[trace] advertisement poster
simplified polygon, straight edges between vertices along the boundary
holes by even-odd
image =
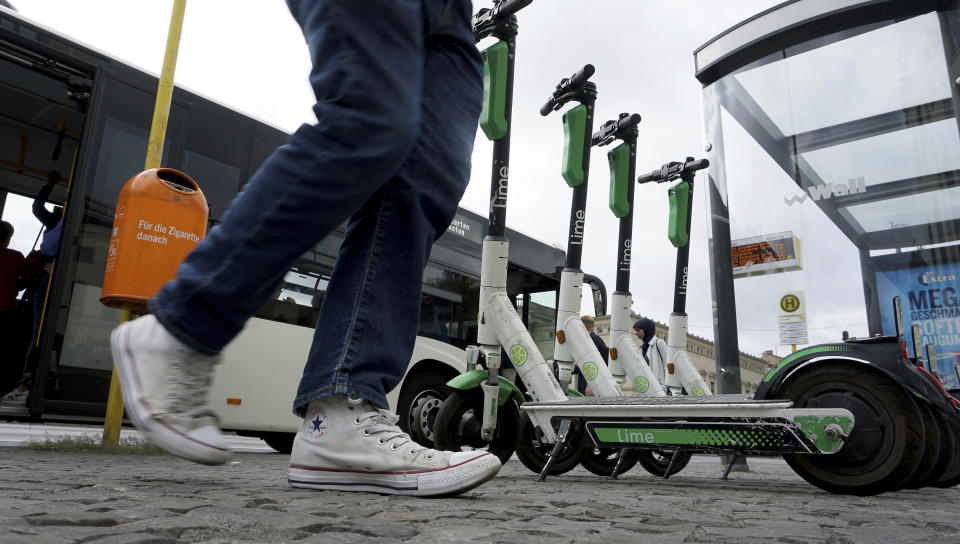
[[[921,338],[920,352],[926,360],[924,348],[925,344],[933,344],[936,351],[939,377],[946,389],[960,389],[955,367],[960,356],[960,283],[960,267],[956,264],[942,264],[919,267],[909,267],[898,270],[878,271],[876,275],[884,334],[894,334],[895,328],[892,301],[892,296],[899,295],[901,299],[906,339],[912,356],[914,348],[910,330],[913,324],[920,324]]]

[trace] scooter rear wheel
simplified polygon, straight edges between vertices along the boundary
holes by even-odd
[[[600,447],[586,447],[579,462],[585,469],[594,474],[608,477],[612,475],[617,463],[620,450],[616,448]],[[639,451],[635,449],[626,449],[624,452],[624,457],[619,474],[624,474],[630,470],[637,464]]]
[[[640,464],[646,471],[655,476],[662,477],[667,476],[667,471],[675,450],[638,450],[638,460]],[[677,457],[670,471],[669,475],[674,475],[681,471],[691,460],[692,454],[685,452],[680,452]]]
[[[778,397],[793,399],[795,408],[845,408],[853,413],[855,420],[854,428],[839,451],[832,454],[783,454],[784,458],[797,474],[813,485],[833,493],[866,496],[900,488],[915,473],[923,452],[924,437],[923,426],[917,424],[921,417],[917,406],[903,389],[886,376],[863,367],[844,364],[821,364],[789,378],[780,389]]]
[[[437,449],[448,451],[485,450],[498,456],[503,464],[513,455],[518,434],[519,408],[515,400],[511,398],[498,408],[495,433],[491,441],[485,441],[481,435],[483,404],[483,391],[475,388],[468,390],[456,390],[447,397],[437,414],[434,424],[434,439]]]
[[[902,487],[908,489],[917,489],[927,485],[927,480],[936,467],[940,458],[941,440],[941,432],[938,426],[932,410],[923,402],[913,399],[919,411],[924,431],[924,438],[922,458],[916,470]]]
[[[537,434],[535,427],[526,413],[521,413],[516,451],[517,456],[524,466],[540,475],[554,446],[555,445],[541,442]],[[560,475],[570,471],[580,463],[583,450],[579,445],[580,441],[577,436],[572,436],[568,442],[569,446],[564,448],[549,470],[548,475],[553,476]]]
[[[953,457],[949,466],[936,482],[932,483],[931,486],[941,488],[950,488],[960,483],[960,425],[958,425],[956,417],[947,416],[944,428],[949,430],[954,443],[953,453]]]

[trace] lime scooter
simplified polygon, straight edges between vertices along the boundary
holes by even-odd
[[[562,389],[568,390],[574,367],[578,367],[595,395],[603,397],[622,397],[620,386],[607,367],[580,318],[581,297],[584,274],[580,268],[585,228],[594,105],[597,97],[596,85],[588,80],[594,73],[593,65],[586,65],[582,70],[560,82],[540,112],[544,117],[570,103],[576,104],[562,114],[565,142],[561,175],[572,190],[565,266],[561,273],[554,352],[558,380]],[[608,455],[594,448],[566,448],[558,451],[551,443],[544,442],[527,416],[521,416],[520,429],[516,452],[522,463],[543,478],[567,472],[579,463],[597,474],[609,474],[612,466],[605,470],[600,466]],[[637,115],[632,121],[634,127],[639,120]]]
[[[695,172],[707,167],[709,163],[706,159],[698,160],[688,156],[684,162],[672,162],[665,164],[659,169],[639,177],[636,181],[641,184],[652,182],[661,183],[681,180],[668,189],[670,209],[668,227],[668,238],[677,251],[673,310],[670,316],[666,358],[657,365],[651,360],[655,372],[671,395],[688,394],[698,396],[711,394],[710,389],[693,364],[686,350],[687,340],[687,315],[685,311],[688,281],[689,239]]]
[[[467,371],[446,384],[453,390],[438,411],[434,426],[435,444],[440,449],[453,450],[486,448],[506,463],[515,451],[520,417],[519,406],[526,399],[513,382],[518,374],[531,398],[539,400],[562,400],[567,395],[558,383],[509,299],[506,289],[509,243],[505,236],[509,172],[509,160],[516,39],[518,28],[516,13],[533,0],[505,0],[496,2],[491,9],[478,11],[473,20],[476,41],[493,36],[498,41],[484,50],[484,100],[479,127],[493,143],[493,153],[488,228],[482,244],[477,346],[467,347]],[[501,350],[506,352],[514,368],[501,372]]]
[[[657,373],[646,362],[635,341],[632,332],[632,295],[629,290],[632,255],[632,231],[637,138],[640,115],[623,113],[617,120],[607,121],[592,137],[593,146],[604,146],[618,141],[622,142],[607,153],[611,176],[610,181],[609,208],[619,220],[619,229],[616,276],[616,290],[611,297],[610,355],[609,368],[620,384],[626,378],[630,380],[637,395],[654,397],[678,394],[709,395],[710,391],[688,357],[677,357],[669,368],[671,375],[697,376],[698,382],[689,379],[685,381],[687,388],[668,389],[664,371]],[[593,455],[585,455],[581,464],[595,474],[615,477],[628,470],[637,462],[652,474],[666,478],[678,472],[687,465],[692,455],[678,450],[634,450],[630,452],[608,448],[593,448]],[[689,228],[688,200],[671,198],[671,232],[687,232]],[[676,292],[685,295],[686,279],[686,251],[682,257],[678,256],[678,268],[684,271],[682,284],[678,279]],[[692,178],[692,169],[687,175]]]

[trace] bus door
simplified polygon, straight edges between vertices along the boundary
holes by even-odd
[[[143,169],[155,98],[156,80],[121,64],[102,61],[98,63],[85,105],[86,109],[76,153],[62,233],[61,250],[57,257],[40,338],[39,360],[35,381],[34,393],[30,403],[33,412],[102,417],[112,366],[108,334],[121,320],[120,311],[102,306],[99,299],[117,196],[125,183]],[[161,164],[168,164],[182,151],[177,146],[187,115],[187,105],[175,99],[171,108]]]
[[[56,262],[30,253],[44,244],[45,253],[59,252],[55,226],[44,239],[45,228],[38,216],[54,226],[61,219],[64,207],[70,200],[71,179],[75,172],[83,127],[87,117],[89,91],[92,84],[92,72],[82,65],[56,59],[27,47],[4,25],[0,30],[0,70],[3,76],[0,86],[0,216],[14,227],[14,235],[9,247],[29,257],[29,272],[26,276],[27,285],[18,295],[18,302],[13,314],[6,314],[12,322],[3,324],[2,348],[0,352],[0,390],[8,390],[20,380],[29,346],[34,343],[29,370],[36,368],[43,346],[37,349],[34,329],[41,326],[49,304],[47,293]],[[49,182],[51,187],[34,212],[34,200]]]

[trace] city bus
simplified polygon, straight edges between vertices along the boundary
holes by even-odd
[[[32,389],[25,407],[0,406],[0,417],[17,420],[98,422],[103,419],[112,365],[108,334],[121,320],[120,312],[99,303],[114,207],[121,188],[144,164],[157,82],[156,77],[32,22],[13,11],[0,6],[0,212],[19,231],[30,233],[29,241],[40,236],[40,224],[27,213],[32,199],[55,171],[61,176],[47,203],[64,207],[62,235],[43,300],[42,323],[36,342],[38,358]],[[291,405],[312,337],[317,314],[345,230],[340,227],[293,263],[274,295],[227,348],[214,380],[211,402],[225,430],[263,438],[276,449],[287,450],[300,420],[291,414]],[[486,229],[486,218],[461,208],[448,230],[435,244],[424,275],[419,332],[415,351],[402,383],[389,394],[390,406],[401,416],[401,425],[423,444],[432,444],[432,418],[447,393],[445,382],[466,369],[464,347],[476,341],[481,241]],[[161,165],[185,172],[200,184],[209,204],[209,227],[216,225],[232,199],[265,158],[289,137],[284,131],[178,86],[174,91]],[[552,356],[559,273],[565,262],[563,251],[512,230],[508,291],[546,357]],[[3,353],[20,355],[31,340],[30,326],[20,324]],[[588,276],[601,305],[605,296],[602,283]]]

